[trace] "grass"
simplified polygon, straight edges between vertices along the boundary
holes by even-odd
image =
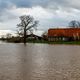
[[[80,41],[60,41],[52,42],[41,40],[43,41],[37,40],[39,41],[26,41],[29,43],[37,43],[50,44],[67,44],[76,45],[74,44],[79,45],[80,45]]]

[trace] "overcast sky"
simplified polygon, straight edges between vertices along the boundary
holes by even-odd
[[[39,32],[44,31],[42,30],[47,30],[48,28],[52,28],[56,27],[56,28],[60,27],[64,27],[68,26],[68,23],[72,20],[79,20],[80,22],[80,0],[0,0],[0,30],[4,30],[4,31],[8,30],[9,31],[13,31],[17,30],[16,26],[19,22],[19,16],[24,15],[29,15],[33,16],[36,20],[39,20],[39,24],[38,26]]]

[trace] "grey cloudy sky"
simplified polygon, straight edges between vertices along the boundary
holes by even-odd
[[[0,30],[6,30],[11,31],[9,30],[15,31],[17,29],[16,26],[19,22],[19,16],[24,15],[29,15],[33,16],[36,20],[39,20],[39,24],[38,27],[39,31],[42,30],[47,30],[49,28],[60,27],[64,27],[68,26],[68,24],[70,21],[75,19],[76,20],[80,20],[80,0],[0,0]]]

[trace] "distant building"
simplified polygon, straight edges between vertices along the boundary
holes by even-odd
[[[80,40],[80,28],[57,28],[55,29],[49,29],[48,32],[48,40],[51,41],[65,41],[76,40]]]
[[[26,39],[33,40],[42,40],[42,37],[34,34],[31,34],[26,36],[28,38]]]

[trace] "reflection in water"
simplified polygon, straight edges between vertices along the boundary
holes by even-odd
[[[80,51],[80,46],[61,45],[55,45],[39,44],[27,44],[25,47],[24,44],[16,44],[6,43],[4,44],[0,44],[0,80],[80,80],[80,53],[79,49]]]
[[[0,44],[5,44],[7,42],[5,41],[0,40]]]

